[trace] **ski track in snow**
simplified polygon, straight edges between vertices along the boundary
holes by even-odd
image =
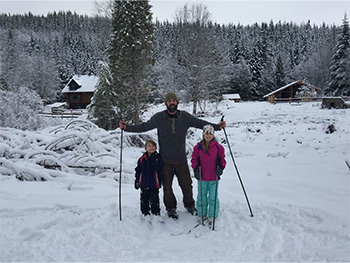
[[[116,205],[111,205],[102,209],[83,209],[66,207],[57,207],[53,209],[33,209],[18,211],[11,209],[1,211],[1,261],[66,261],[155,261],[177,261],[185,259],[185,261],[339,261],[348,260],[343,253],[348,247],[350,239],[348,230],[349,226],[322,212],[305,209],[289,205],[271,204],[261,204],[252,207],[255,216],[251,218],[244,203],[236,202],[232,204],[223,202],[221,215],[216,224],[216,230],[212,231],[205,226],[200,226],[187,233],[196,223],[196,218],[183,210],[179,212],[180,218],[176,221],[161,215],[164,224],[156,217],[144,220],[134,208],[124,207],[123,220],[119,221]],[[169,249],[159,249],[165,247]]]

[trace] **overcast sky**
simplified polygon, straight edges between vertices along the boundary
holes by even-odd
[[[349,20],[350,10],[350,0],[336,1],[298,1],[276,0],[268,1],[262,0],[258,1],[248,0],[241,1],[233,0],[190,1],[158,0],[151,0],[153,16],[161,21],[168,20],[173,21],[177,9],[183,7],[186,3],[201,2],[208,7],[209,12],[212,14],[212,21],[222,24],[227,24],[229,23],[246,25],[255,23],[268,22],[272,20],[276,23],[279,21],[294,22],[298,24],[310,20],[312,24],[320,25],[324,22],[327,24],[341,25],[346,11]],[[94,15],[96,11],[94,4],[95,1],[79,0],[72,1],[64,0],[59,1],[51,0],[32,1],[28,0],[23,0],[19,1],[15,0],[8,1],[0,0],[0,13],[21,14],[30,12],[35,15],[45,15],[49,12],[58,11],[71,11],[80,14]]]

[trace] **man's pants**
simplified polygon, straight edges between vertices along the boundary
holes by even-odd
[[[183,164],[172,164],[164,163],[162,171],[162,180],[164,196],[163,197],[165,206],[167,210],[176,209],[177,203],[175,196],[173,192],[172,185],[174,175],[176,175],[178,182],[183,194],[183,202],[185,207],[193,207],[195,203],[193,196],[192,181],[187,163]]]
[[[141,189],[140,203],[141,205],[141,211],[143,215],[149,215],[149,213],[151,209],[151,213],[155,215],[160,215],[159,196],[159,190],[157,189]]]

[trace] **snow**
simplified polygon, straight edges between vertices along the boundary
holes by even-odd
[[[56,108],[63,107],[67,106],[67,103],[65,102],[55,102],[57,103],[53,103],[45,106],[52,108]]]
[[[231,100],[236,99],[241,99],[239,94],[224,94],[222,95],[224,100],[228,100],[233,99]]]
[[[288,104],[271,104],[264,102],[249,102],[235,103],[223,100],[216,111],[214,105],[207,104],[209,114],[204,119],[217,123],[223,114],[228,125],[226,130],[236,163],[251,204],[254,217],[251,217],[227,146],[223,132],[216,132],[217,139],[224,145],[228,163],[219,185],[220,210],[215,232],[203,226],[193,229],[197,219],[186,212],[181,201],[182,195],[175,178],[173,186],[178,202],[179,220],[175,221],[166,217],[164,207],[161,203],[161,217],[142,218],[139,208],[139,192],[133,188],[134,167],[144,148],[133,146],[133,142],[140,140],[140,144],[148,137],[157,139],[155,130],[139,135],[124,132],[122,188],[122,221],[119,220],[118,193],[120,131],[105,131],[84,120],[75,120],[69,124],[47,128],[36,132],[23,131],[7,128],[0,128],[0,261],[131,261],[135,262],[256,261],[350,261],[350,171],[344,162],[349,159],[350,110],[320,110],[320,103],[303,103],[298,107],[293,107]],[[201,131],[192,128],[187,140],[188,153],[201,137]],[[164,104],[151,106],[143,116],[145,121],[156,112],[164,109]],[[59,163],[61,168],[54,170],[45,168],[38,164],[44,160],[47,164]],[[73,165],[99,166],[100,169],[72,168]],[[20,174],[28,176],[33,181],[21,181],[15,178]],[[180,104],[179,108],[191,112],[191,105]],[[195,198],[197,194],[197,181],[193,179]],[[328,127],[333,124],[336,132],[330,133]],[[101,169],[108,166],[113,169]]]

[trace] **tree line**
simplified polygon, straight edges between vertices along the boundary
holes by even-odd
[[[193,102],[193,113],[204,109],[206,100],[218,101],[223,93],[239,93],[243,100],[261,100],[264,95],[295,80],[303,80],[321,89],[327,95],[350,95],[350,55],[349,24],[345,13],[342,26],[328,25],[311,25],[310,21],[302,24],[296,24],[292,22],[270,22],[248,25],[233,24],[223,25],[211,22],[209,9],[203,4],[186,5],[176,13],[174,22],[152,22],[151,7],[147,1],[114,1],[111,17],[104,16],[88,17],[69,12],[55,12],[45,16],[0,14],[0,70],[0,90],[15,90],[24,85],[37,92],[41,98],[50,101],[61,100],[60,91],[73,74],[92,74],[101,76],[100,86],[94,97],[91,118],[100,118],[101,114],[106,115],[99,125],[109,129],[115,122],[113,115],[130,115],[130,119],[135,122],[139,122],[139,115],[146,102],[160,102],[168,91],[175,91],[183,101]]]

